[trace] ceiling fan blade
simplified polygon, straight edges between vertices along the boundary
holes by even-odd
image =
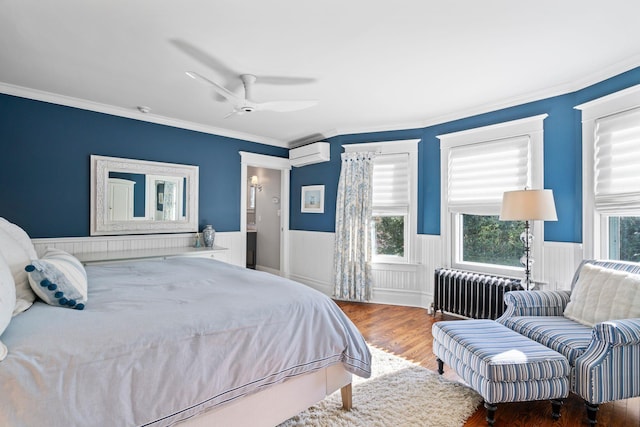
[[[230,92],[235,93],[237,89],[241,86],[241,82],[237,78],[239,73],[231,69],[223,62],[209,53],[186,41],[179,39],[173,39],[169,42],[184,53],[208,68],[214,71],[222,80],[219,80],[223,86],[227,88]],[[221,94],[216,94],[216,99],[223,102],[225,98]]]
[[[287,85],[308,84],[316,82],[317,79],[313,78],[303,77],[296,77],[274,76],[264,76],[260,75],[258,78],[258,82],[260,83],[276,85]]]
[[[237,95],[218,84],[194,71],[186,71],[185,73],[190,77],[196,80],[199,80],[212,86],[214,90],[227,99],[233,103],[241,103],[243,100],[243,98],[237,96]]]
[[[307,101],[275,101],[259,103],[255,103],[256,108],[263,111],[287,112],[300,110],[312,107],[318,104],[318,100],[309,100]]]
[[[242,73],[229,67],[221,60],[214,56],[210,53],[187,41],[175,38],[168,41],[179,50],[204,66],[214,71],[219,78],[221,85],[225,87],[229,92],[234,93],[242,86],[242,82],[238,78]],[[258,83],[262,84],[281,85],[293,85],[314,83],[318,79],[310,77],[270,76],[258,76]],[[220,93],[215,98],[222,101],[225,96]]]

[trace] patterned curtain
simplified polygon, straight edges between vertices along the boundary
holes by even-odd
[[[343,153],[338,189],[336,209],[334,277],[334,297],[343,300],[366,301],[370,299],[371,289],[371,268],[372,244],[371,240],[372,192],[373,160],[376,154],[369,152],[364,153]]]

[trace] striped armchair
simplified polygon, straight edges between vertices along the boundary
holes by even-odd
[[[572,368],[571,379],[571,390],[585,399],[589,424],[596,425],[596,416],[599,404],[606,402],[640,396],[640,343],[640,318],[604,321],[591,327],[562,316],[570,299],[571,292],[565,291],[514,291],[505,294],[506,311],[497,321],[515,331],[564,355],[568,360]],[[619,261],[585,260],[577,269],[572,282],[573,289],[585,264],[592,264],[611,269],[640,275],[640,264]]]

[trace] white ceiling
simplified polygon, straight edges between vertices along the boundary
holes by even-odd
[[[542,0],[532,1],[496,0],[393,0],[276,0],[272,1],[202,0],[19,0],[0,1],[0,92],[281,146],[294,145],[340,134],[418,127],[575,90],[640,65],[640,2],[636,0]],[[247,72],[259,76],[254,92],[255,101],[288,100],[318,100],[316,107],[289,113],[257,112],[224,120],[231,107],[205,85],[184,75],[190,69],[229,88],[240,82],[234,77]],[[260,76],[290,77],[301,84],[260,84]],[[148,106],[152,111],[145,115],[135,107]]]

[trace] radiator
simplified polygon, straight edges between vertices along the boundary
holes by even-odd
[[[439,310],[471,318],[495,319],[501,316],[506,308],[503,299],[505,293],[514,290],[523,290],[519,279],[501,277],[450,269],[441,268],[435,270],[435,278],[434,301],[433,305],[434,313]]]

